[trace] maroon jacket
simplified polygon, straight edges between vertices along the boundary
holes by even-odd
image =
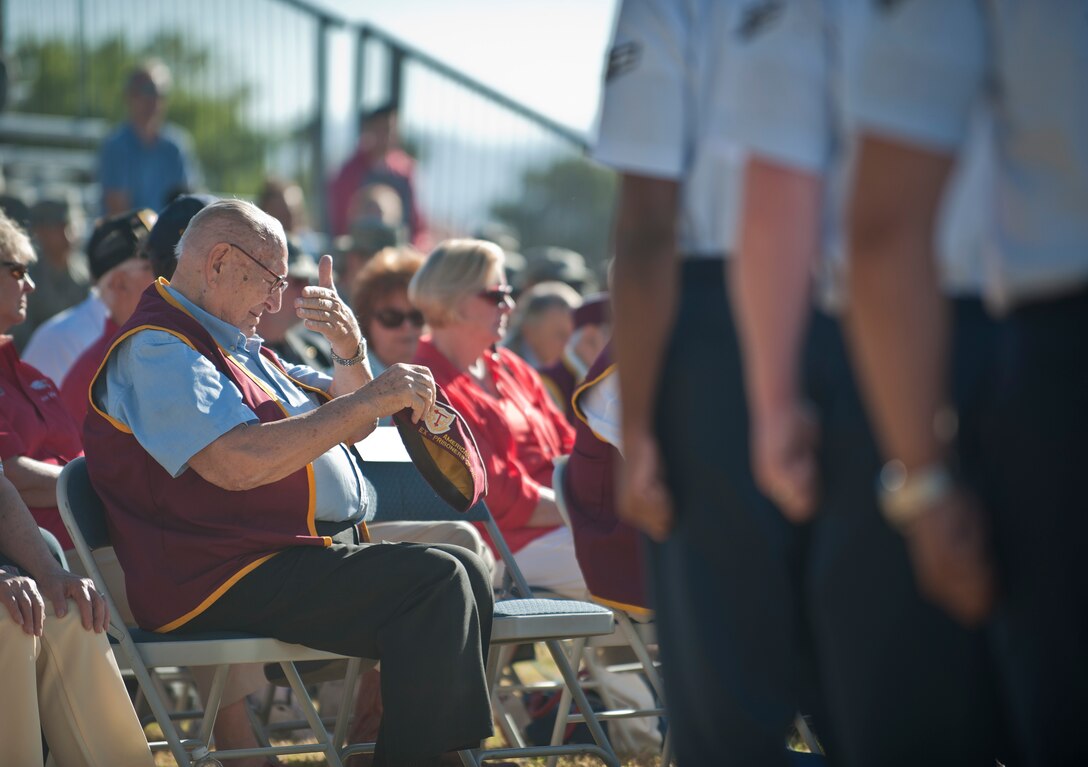
[[[139,625],[161,632],[176,629],[205,610],[240,578],[283,549],[298,545],[329,546],[331,539],[317,535],[314,520],[314,478],[311,464],[278,481],[246,491],[228,491],[217,487],[188,469],[175,479],[142,448],[130,430],[101,410],[98,402],[91,402],[84,425],[86,459],[91,482],[104,502],[111,537],[125,575],[128,599]],[[287,417],[280,404],[218,345],[200,323],[172,300],[160,282],[149,287],[132,317],[122,326],[106,358],[129,336],[150,328],[172,333],[193,347],[237,386],[244,400],[263,424]],[[280,364],[273,353],[262,350],[273,364]]]
[[[573,393],[572,404],[577,419],[575,443],[567,463],[563,490],[571,523],[577,559],[591,595],[600,602],[637,614],[646,614],[648,610],[641,544],[637,531],[617,518],[615,510],[614,487],[614,470],[623,459],[618,450],[597,436],[589,427],[579,405],[580,397],[599,380],[613,373],[610,343],[590,368],[583,384]]]

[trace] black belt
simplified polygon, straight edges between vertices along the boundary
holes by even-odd
[[[330,537],[337,543],[347,543],[358,544],[362,542],[359,526],[362,521],[362,514],[350,519],[336,522],[321,520],[315,521],[315,528],[318,535]]]

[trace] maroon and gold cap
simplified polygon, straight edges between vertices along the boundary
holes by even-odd
[[[435,406],[429,415],[413,424],[411,409],[405,409],[393,415],[393,419],[405,447],[415,466],[438,495],[456,510],[467,513],[487,492],[486,470],[469,426],[461,415],[450,403],[444,391],[436,384]]]

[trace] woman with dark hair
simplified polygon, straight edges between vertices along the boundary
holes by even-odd
[[[368,357],[375,377],[392,364],[411,362],[424,329],[423,315],[408,300],[408,287],[412,278],[424,262],[424,257],[411,247],[403,246],[396,248],[386,248],[378,252],[358,274],[352,293],[352,305],[362,332],[368,343]]]

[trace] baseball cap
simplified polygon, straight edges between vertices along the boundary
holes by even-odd
[[[594,287],[592,275],[587,267],[583,255],[571,250],[557,247],[535,247],[527,250],[524,255],[528,263],[522,275],[523,287],[546,281],[557,281],[564,282],[581,292],[587,287]]]
[[[150,209],[130,211],[126,213],[104,219],[97,222],[86,249],[90,271],[95,282],[112,269],[127,260],[138,257],[147,257],[141,249],[156,221],[156,214]]]
[[[178,242],[192,218],[201,210],[208,205],[218,201],[217,197],[205,194],[190,194],[178,197],[163,208],[145,246],[155,276],[170,279],[173,275],[177,262],[175,251]]]
[[[582,304],[574,310],[573,315],[575,329],[591,325],[606,325],[611,323],[611,311],[609,294],[602,292],[585,297]]]
[[[462,416],[450,403],[443,389],[436,384],[436,400],[432,412],[417,423],[412,423],[412,409],[405,409],[393,415],[393,419],[405,447],[415,466],[437,495],[457,511],[468,512],[487,492],[487,479],[483,461],[469,427]]]

